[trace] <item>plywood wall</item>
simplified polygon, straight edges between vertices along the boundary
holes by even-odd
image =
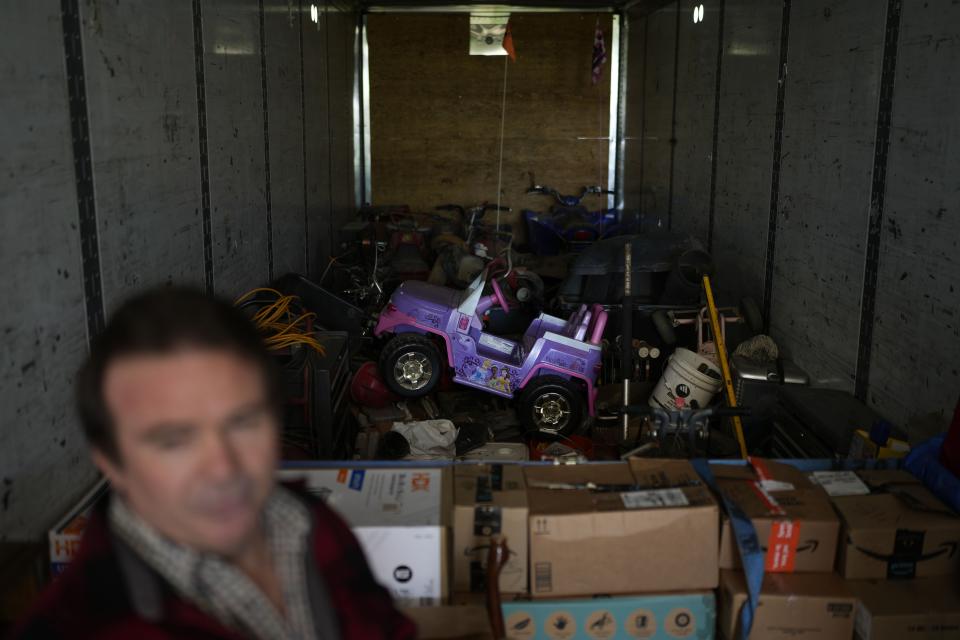
[[[515,14],[510,18],[518,61],[505,63],[506,57],[469,56],[469,15],[377,14],[368,16],[371,94],[370,106],[372,202],[376,204],[406,203],[423,211],[445,202],[471,203],[497,200],[499,141],[505,70],[507,75],[501,201],[517,210],[547,206],[544,196],[524,196],[532,172],[538,181],[571,192],[587,184],[607,184],[610,67],[608,62],[598,85],[591,84],[591,59],[595,28],[598,18],[610,52],[610,14],[567,14]],[[594,195],[596,205],[603,203]]]

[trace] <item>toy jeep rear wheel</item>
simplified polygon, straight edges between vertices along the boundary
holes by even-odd
[[[384,348],[379,359],[380,368],[387,386],[395,393],[403,397],[420,397],[426,395],[435,387],[441,376],[441,359],[439,349],[429,338],[415,334],[400,334],[391,339]]]
[[[547,375],[534,378],[523,390],[519,399],[519,408],[520,420],[530,434],[552,439],[570,435],[580,427],[584,416],[584,398],[582,390],[574,383],[560,377]]]

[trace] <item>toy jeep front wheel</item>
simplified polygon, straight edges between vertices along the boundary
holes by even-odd
[[[403,397],[420,397],[426,395],[435,387],[441,376],[441,360],[439,350],[429,338],[414,334],[400,334],[390,340],[381,353],[379,364],[386,384],[395,393]]]
[[[540,376],[532,380],[522,391],[519,401],[519,412],[522,423],[531,434],[549,438],[556,438],[569,435],[578,429],[584,417],[584,402],[583,393],[576,384],[557,376]]]

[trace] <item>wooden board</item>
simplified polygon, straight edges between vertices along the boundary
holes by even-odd
[[[596,23],[599,18],[610,55],[611,19],[610,14],[514,14],[510,21],[518,60],[505,63],[506,57],[469,56],[469,18],[467,14],[372,14],[368,17],[370,57],[371,98],[370,102],[372,203],[377,204],[407,203],[416,210],[427,210],[446,202],[465,204],[497,200],[499,141],[505,66],[507,71],[501,203],[513,207],[514,221],[522,208],[545,210],[551,202],[545,196],[525,195],[533,173],[537,181],[571,193],[588,184],[607,184],[610,61],[597,85],[591,83],[591,58]],[[591,196],[584,204],[597,209],[605,203],[599,196]]]

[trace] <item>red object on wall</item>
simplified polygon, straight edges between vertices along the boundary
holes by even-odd
[[[947,433],[941,452],[941,463],[950,470],[955,476],[960,477],[960,401],[958,401],[952,422]]]

